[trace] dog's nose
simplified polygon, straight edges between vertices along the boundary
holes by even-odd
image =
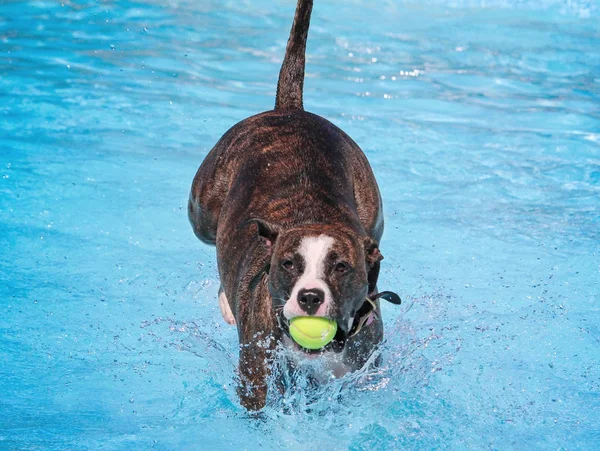
[[[305,311],[309,315],[314,315],[318,309],[320,305],[324,302],[324,292],[320,289],[301,289],[298,294],[298,303],[301,309]]]

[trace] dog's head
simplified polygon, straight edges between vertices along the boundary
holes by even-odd
[[[276,311],[282,311],[284,319],[289,320],[297,316],[320,316],[335,320],[342,331],[347,332],[351,329],[353,320],[358,309],[362,306],[369,291],[369,274],[383,257],[379,251],[377,243],[369,237],[361,236],[350,229],[323,225],[309,225],[284,230],[260,220],[255,220],[257,227],[258,237],[269,250],[271,257],[269,276],[269,289]]]

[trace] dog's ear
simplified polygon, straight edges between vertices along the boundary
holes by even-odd
[[[367,264],[371,267],[380,261],[384,258],[379,249],[378,244],[376,241],[369,237],[364,238],[365,251],[365,255]]]
[[[258,218],[254,218],[248,221],[251,224],[256,224],[257,230],[257,234],[261,241],[271,250],[281,230],[281,227],[267,222]]]

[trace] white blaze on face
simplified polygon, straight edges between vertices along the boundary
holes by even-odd
[[[334,242],[333,238],[326,235],[321,235],[317,237],[306,237],[301,240],[298,251],[304,260],[305,266],[304,271],[294,286],[291,293],[290,298],[286,303],[283,311],[285,318],[290,319],[296,316],[305,316],[306,312],[301,309],[297,301],[299,291],[303,289],[321,289],[324,293],[324,301],[317,311],[314,316],[325,316],[331,304],[331,291],[323,278],[325,261],[329,250]]]

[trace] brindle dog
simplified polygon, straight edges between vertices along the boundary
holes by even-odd
[[[316,357],[337,362],[336,374],[361,368],[383,338],[383,328],[377,296],[399,304],[399,298],[393,293],[377,293],[376,285],[382,256],[377,245],[383,232],[382,204],[377,184],[367,159],[357,144],[340,129],[325,119],[304,111],[302,100],[306,43],[313,0],[299,0],[278,82],[275,109],[243,120],[227,131],[206,157],[193,180],[188,207],[189,218],[196,236],[203,242],[216,245],[221,287],[218,298],[226,322],[237,324],[240,344],[239,393],[242,405],[251,410],[261,409],[266,403],[267,380],[278,344],[300,348],[289,339],[287,327],[291,318],[302,315],[325,316],[338,322],[338,331],[332,343],[318,352]]]

